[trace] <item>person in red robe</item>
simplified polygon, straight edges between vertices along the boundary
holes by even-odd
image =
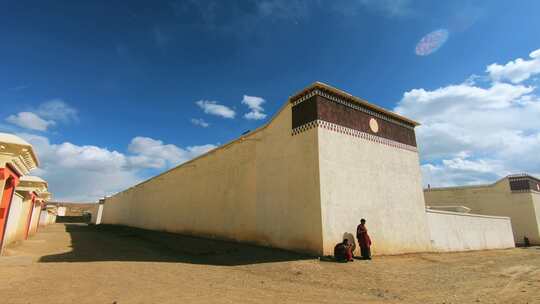
[[[366,260],[371,260],[371,251],[370,253],[371,240],[368,233],[367,229],[365,225],[366,221],[365,219],[361,219],[360,223],[357,227],[357,238],[361,253],[362,258]]]
[[[334,251],[334,256],[337,261],[341,262],[345,262],[354,261],[352,251],[352,245],[348,243],[348,239],[344,239],[342,243],[339,243],[335,246]]]

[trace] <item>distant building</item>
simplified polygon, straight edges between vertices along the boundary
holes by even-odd
[[[56,223],[57,213],[57,207],[55,206],[46,205],[41,211],[40,216],[39,222],[39,226],[45,226]]]
[[[47,206],[56,206],[56,222],[91,222],[95,223],[95,219],[98,215],[100,208],[98,203],[76,202],[68,202],[52,201],[47,204]]]
[[[516,243],[520,244],[524,243],[525,237],[529,239],[530,243],[540,245],[540,179],[527,174],[518,174],[516,175],[510,175],[499,180],[492,184],[482,185],[436,188],[432,187],[424,190],[425,201],[427,206],[433,206],[435,209],[438,206],[463,206],[470,209],[470,213],[479,213],[487,215],[500,216],[506,216],[511,218],[512,226]]]
[[[51,201],[46,204],[54,207],[55,205],[58,209],[58,216],[82,216],[85,214],[90,214],[94,213],[98,205],[97,203],[82,202],[64,201]]]

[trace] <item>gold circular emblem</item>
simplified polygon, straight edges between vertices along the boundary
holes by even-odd
[[[372,132],[377,133],[379,130],[379,126],[377,120],[373,118],[372,117],[369,121],[369,125]]]

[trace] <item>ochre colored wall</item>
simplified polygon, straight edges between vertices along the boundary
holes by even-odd
[[[356,236],[356,228],[362,218],[366,219],[369,233],[373,242],[372,254],[393,254],[426,251],[430,249],[429,239],[422,188],[418,153],[322,128],[318,129],[318,139],[320,159],[320,174],[324,254],[331,254],[336,243],[341,242],[346,232]]]
[[[103,224],[118,224],[149,229],[248,242],[315,254],[322,254],[322,236],[318,174],[317,133],[315,129],[291,137],[291,108],[289,103],[266,127],[143,183],[106,199],[102,220]]]
[[[516,243],[523,243],[524,236],[527,236],[533,244],[540,244],[539,218],[537,210],[540,209],[533,204],[533,196],[537,198],[538,194],[529,192],[511,192],[507,178],[502,180],[490,186],[445,188],[433,189],[424,191],[426,206],[461,205],[470,208],[472,213],[497,216],[505,216],[511,218],[512,225],[514,236]]]
[[[500,217],[432,210],[427,210],[427,216],[433,250],[442,252],[476,250],[514,248],[514,241],[510,218],[506,217]]]
[[[532,192],[530,193],[533,201],[533,205],[535,210],[536,220],[538,232],[538,233],[540,237],[540,192]],[[540,241],[536,243],[540,245]]]

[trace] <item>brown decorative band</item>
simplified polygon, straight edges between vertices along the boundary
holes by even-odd
[[[323,96],[318,95],[313,91],[296,101],[292,107],[292,129],[302,126],[317,120],[324,121],[369,134],[373,135],[379,138],[383,138],[410,146],[417,146],[414,129],[405,127],[403,125],[394,123],[387,120],[379,119],[379,116],[375,116],[368,114],[364,111],[360,111],[329,99]]]
[[[372,116],[392,123],[397,124],[410,129],[414,129],[414,126],[402,122],[366,108],[333,95],[322,91],[317,89],[292,102],[293,107],[303,102],[316,95],[320,96],[337,103],[341,104],[345,106],[365,113]]]
[[[531,190],[538,191],[540,191],[540,181],[530,176],[524,175],[522,176],[515,176],[509,177],[509,183],[511,191],[516,192],[527,192]]]
[[[323,128],[335,132],[347,135],[354,137],[363,139],[382,144],[389,146],[406,150],[414,152],[418,152],[417,148],[413,146],[408,145],[395,141],[377,136],[353,129],[345,127],[329,122],[321,120],[316,120],[306,124],[293,129],[292,132],[292,136],[294,136],[314,128]]]

